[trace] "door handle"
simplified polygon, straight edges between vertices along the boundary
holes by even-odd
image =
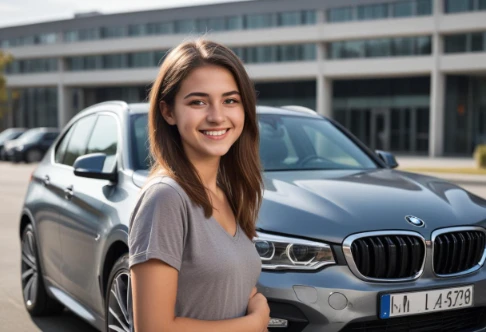
[[[48,186],[50,183],[50,179],[48,175],[45,175],[42,180],[42,183],[46,186]]]
[[[71,200],[70,199],[74,196],[73,187],[73,186],[72,185],[68,186],[68,187],[64,189],[65,199]]]

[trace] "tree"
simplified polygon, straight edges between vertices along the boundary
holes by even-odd
[[[4,52],[0,49],[0,124],[8,111],[8,94],[7,90],[6,79],[4,75],[6,66],[12,61],[13,61],[13,57],[11,55]]]

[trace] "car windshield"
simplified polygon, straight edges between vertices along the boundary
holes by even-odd
[[[269,114],[261,114],[258,119],[260,134],[260,156],[265,171],[325,170],[348,169],[373,169],[379,166],[354,142],[327,120],[306,117]],[[149,169],[147,125],[147,114],[137,114],[132,117],[133,157],[135,169]]]
[[[8,129],[0,133],[0,144],[1,144],[9,140],[11,140],[15,139],[21,135],[22,133],[22,131],[12,129]]]
[[[29,130],[27,131],[18,138],[18,142],[22,144],[25,144],[34,142],[38,140],[42,137],[43,133],[40,131],[36,129],[32,129],[34,130]]]

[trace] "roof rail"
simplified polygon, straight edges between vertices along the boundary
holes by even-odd
[[[280,106],[281,108],[293,111],[302,112],[310,114],[317,115],[317,112],[309,108],[303,106],[293,105],[286,105],[284,106]]]

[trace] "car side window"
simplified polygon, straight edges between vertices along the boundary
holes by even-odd
[[[55,140],[58,135],[58,133],[51,132],[49,133],[44,134],[43,140],[46,141],[51,141]]]
[[[117,120],[113,116],[107,115],[100,115],[97,120],[90,139],[88,143],[86,154],[95,153],[102,153],[106,154],[106,158],[103,169],[103,172],[111,172],[115,166],[116,160],[118,137],[118,129]]]
[[[63,137],[60,142],[57,146],[55,154],[55,162],[58,163],[62,164],[66,149],[69,142],[70,138],[72,135],[76,124],[73,124],[68,131]]]
[[[62,163],[69,166],[73,166],[74,163],[77,158],[85,154],[86,150],[87,143],[96,120],[96,116],[89,116],[79,120],[76,125],[73,132],[71,139],[69,141],[64,158]]]

